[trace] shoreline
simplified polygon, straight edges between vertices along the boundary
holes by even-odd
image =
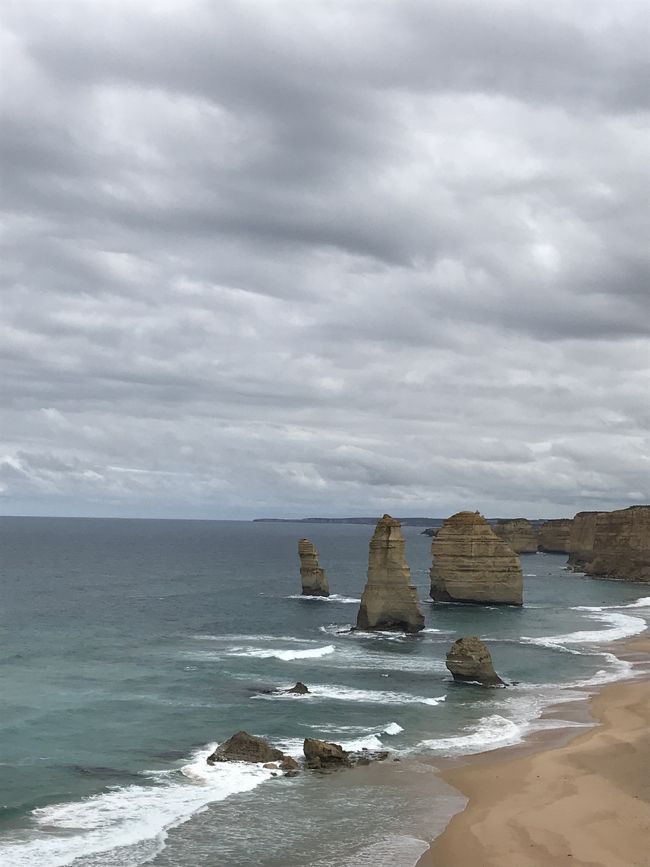
[[[650,645],[648,630],[640,635],[615,644],[618,657],[646,665],[642,675],[605,684],[585,702],[577,702],[573,709],[583,722],[594,721],[586,731],[571,727],[536,732],[518,745],[507,746],[439,766],[439,777],[468,799],[464,809],[455,814],[418,861],[416,867],[467,867],[473,863],[482,867],[554,867],[562,863],[582,867],[650,867]],[[544,716],[567,715],[567,704],[552,705]]]

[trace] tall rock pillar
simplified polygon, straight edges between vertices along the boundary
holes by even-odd
[[[319,566],[318,554],[317,550],[311,541],[304,538],[299,540],[298,546],[298,550],[300,561],[300,572],[302,584],[302,595],[328,597],[330,594],[328,580],[325,571]]]
[[[367,583],[363,592],[357,620],[357,628],[363,630],[399,630],[411,633],[420,631],[424,626],[424,618],[421,612],[416,589],[411,582],[410,570],[405,558],[405,545],[399,521],[385,514],[377,525],[370,543]]]

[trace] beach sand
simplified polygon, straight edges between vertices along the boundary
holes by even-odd
[[[522,756],[503,750],[492,760],[485,754],[477,761],[441,772],[444,779],[470,799],[465,809],[455,816],[418,863],[418,867],[598,867],[650,867],[650,679],[610,684],[590,700],[590,713],[598,725],[561,746]],[[644,637],[626,644],[626,655],[639,661],[650,652],[650,640]]]

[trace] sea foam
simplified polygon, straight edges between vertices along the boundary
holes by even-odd
[[[642,618],[625,614],[594,609],[589,611],[588,617],[593,620],[608,624],[609,628],[600,630],[583,630],[561,635],[537,637],[522,636],[522,641],[547,647],[560,647],[567,644],[591,644],[606,643],[632,636],[644,631],[647,627],[646,621]]]
[[[278,659],[284,661],[291,661],[299,659],[320,658],[334,653],[335,649],[334,645],[329,645],[325,646],[301,650],[279,649],[262,649],[250,647],[235,647],[228,650],[226,655],[232,657],[246,657],[263,659],[272,658]]]

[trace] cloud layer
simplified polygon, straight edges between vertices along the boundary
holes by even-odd
[[[38,2],[4,3],[0,46],[5,74],[1,141],[3,236],[1,509],[5,513],[220,517],[391,512],[444,515],[464,506],[499,515],[555,516],[590,507],[610,508],[650,500],[649,372],[647,5],[633,0],[565,0],[537,6],[505,0],[252,2]]]

